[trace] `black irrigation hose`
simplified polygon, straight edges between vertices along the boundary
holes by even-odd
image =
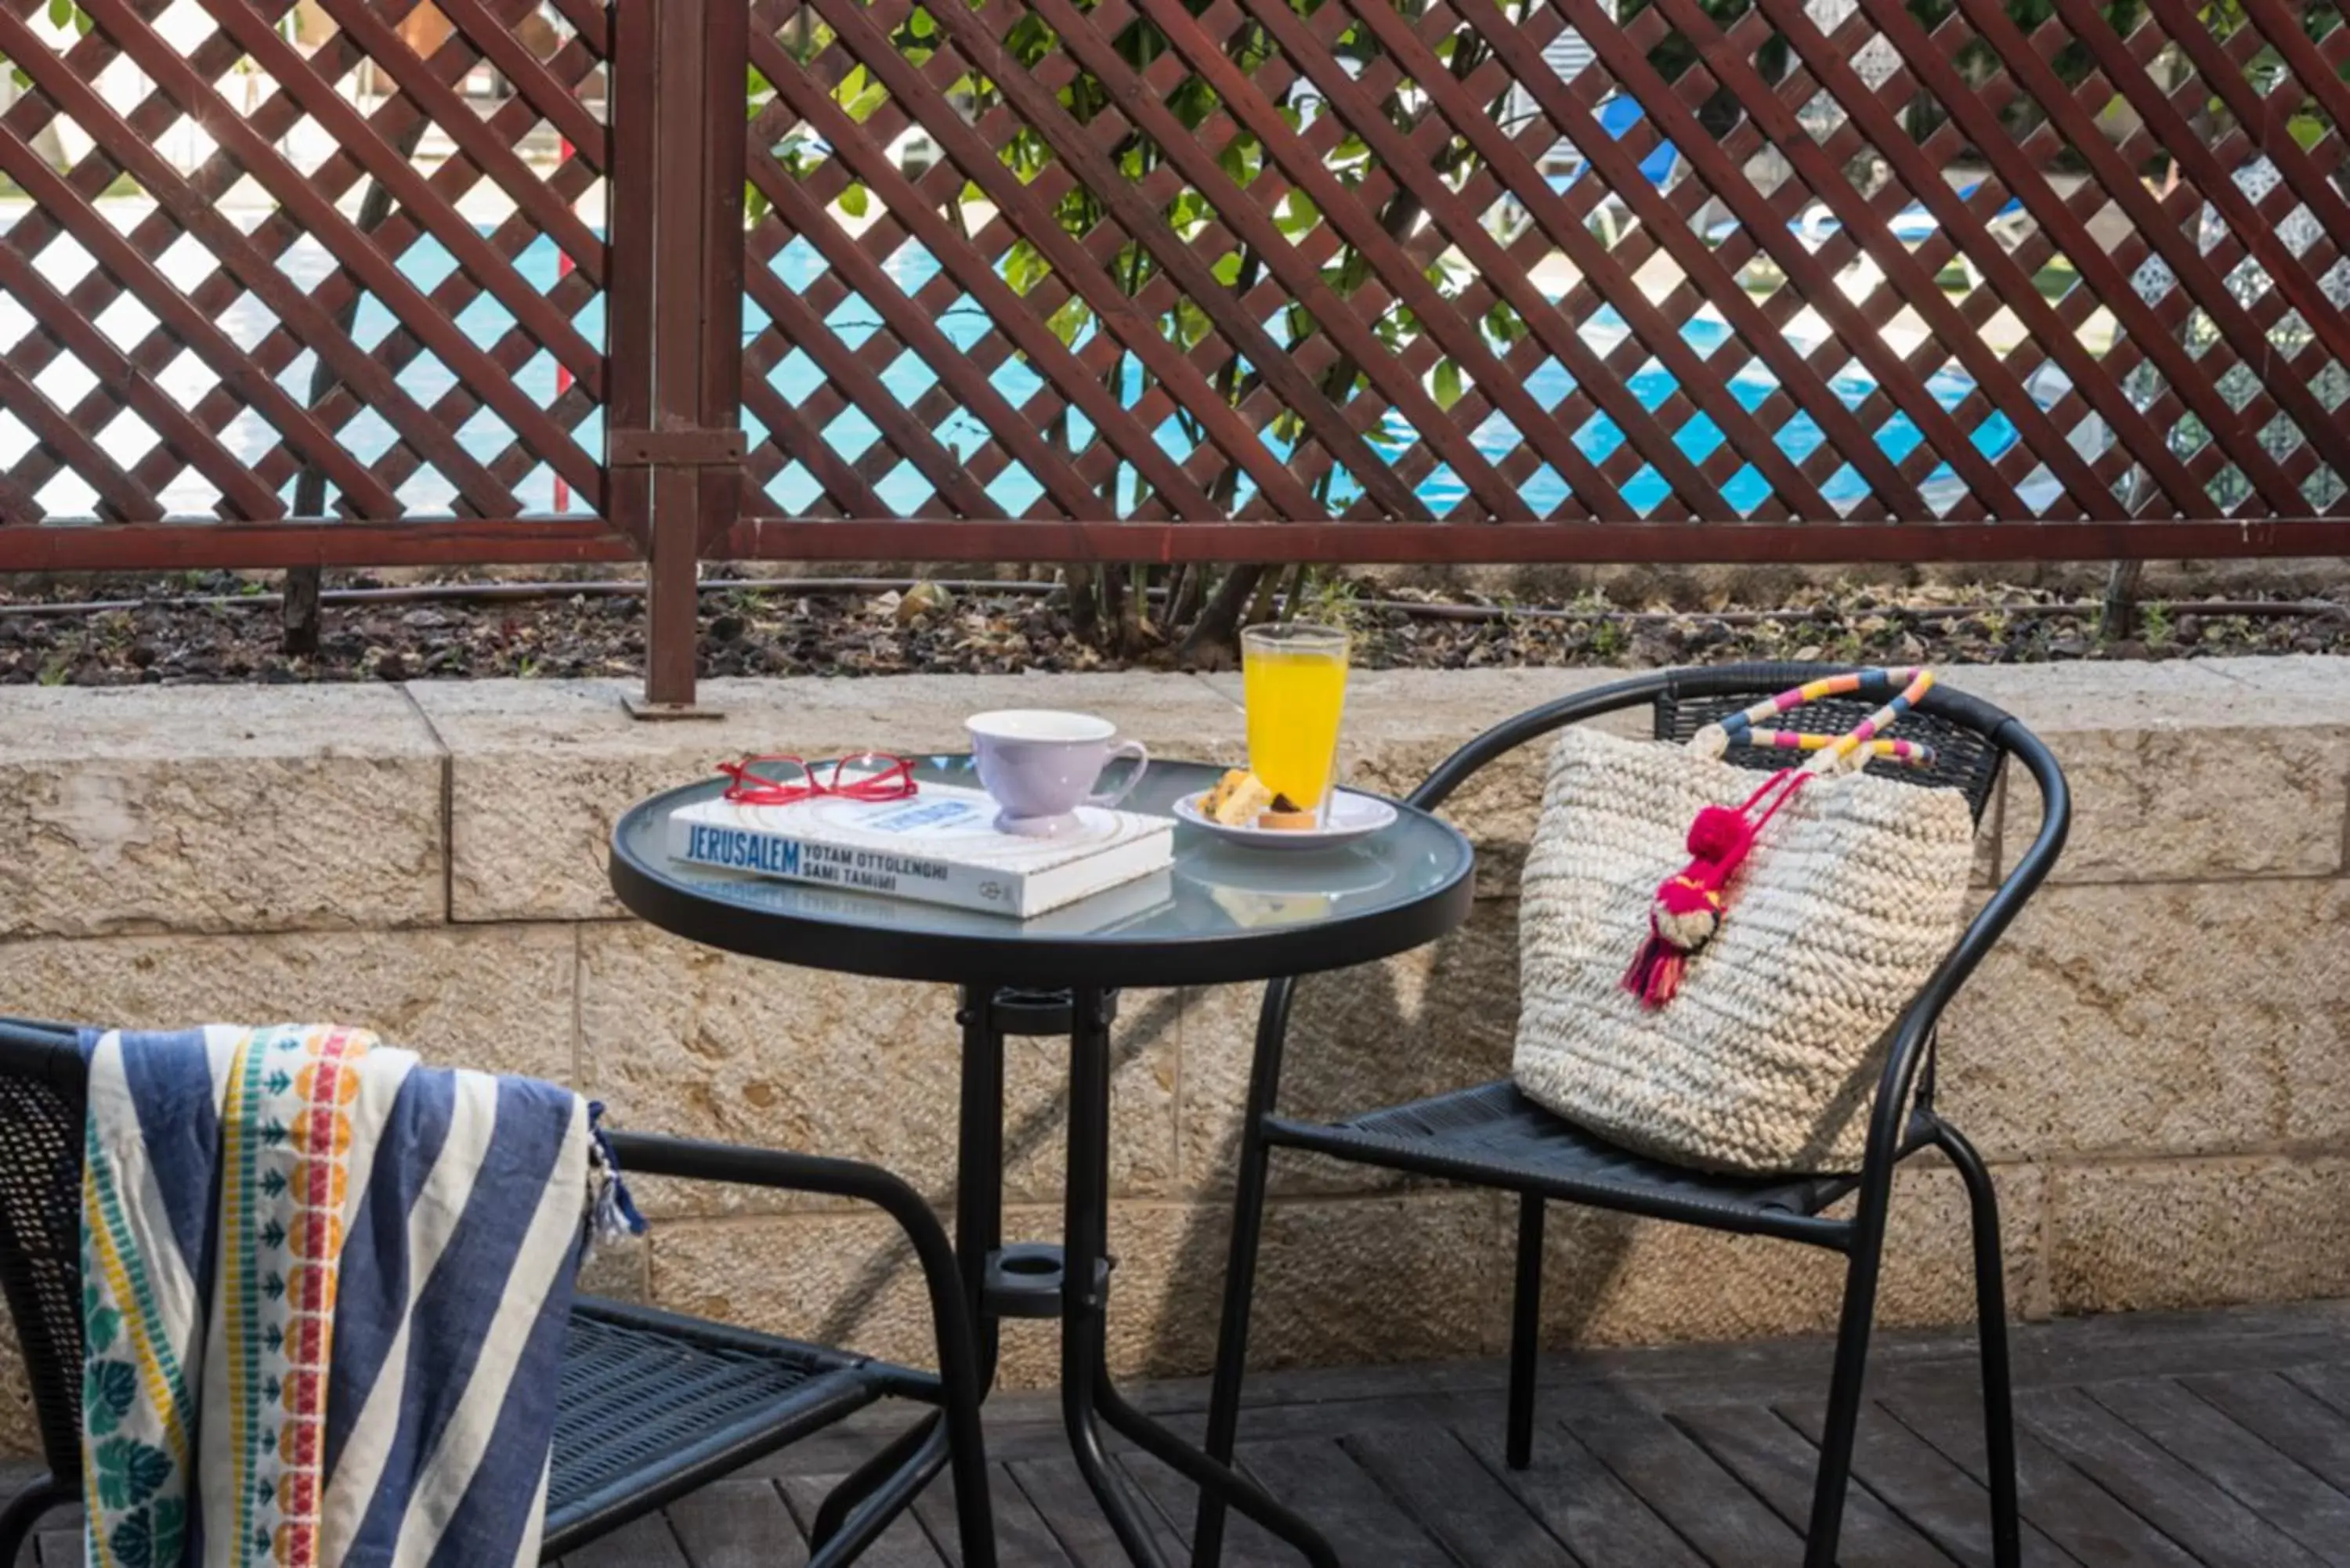
[[[1598,621],[1636,626],[1698,622],[1746,627],[1774,620],[1802,621],[1828,611],[1826,607],[1722,611],[1628,611],[1382,599],[1353,600],[1358,607],[1425,619],[1484,622],[1531,619]],[[525,603],[577,597],[636,597],[646,591],[643,584],[617,579],[577,582],[468,583],[325,590],[319,597],[325,605],[515,602]],[[0,603],[0,616],[50,618],[157,607],[275,607],[283,602],[280,593],[210,595],[62,603]],[[2350,619],[2350,607],[2323,599],[2187,601],[2168,603],[2169,613],[2210,618]],[[711,578],[699,585],[704,593],[747,590],[785,594],[875,594],[912,589],[917,578]],[[2099,604],[2079,601],[2050,604],[1887,607],[1865,612],[1936,623],[1993,615],[2038,619],[2064,615],[2096,616]],[[953,594],[1039,596],[1055,592],[1060,585],[1047,582],[946,578],[933,584]]]

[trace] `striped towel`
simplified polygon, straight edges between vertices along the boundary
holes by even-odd
[[[430,1068],[360,1030],[289,1026],[255,1030],[217,1026],[184,1033],[91,1035],[83,1219],[86,1353],[83,1447],[89,1568],[367,1564],[502,1568],[537,1560],[566,1321],[585,1241],[597,1229],[633,1220],[594,1128],[596,1110],[569,1091],[525,1079]]]

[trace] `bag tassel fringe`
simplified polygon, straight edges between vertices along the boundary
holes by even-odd
[[[1711,805],[1699,811],[1686,837],[1690,864],[1660,885],[1650,907],[1650,930],[1623,977],[1622,986],[1649,1009],[1662,1008],[1676,996],[1692,958],[1714,937],[1726,912],[1726,887],[1749,855],[1768,821],[1813,775],[1807,771],[1789,770],[1775,774],[1738,808]]]

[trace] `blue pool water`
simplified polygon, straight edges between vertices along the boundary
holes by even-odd
[[[433,355],[419,355],[400,374],[401,386],[426,409],[458,386],[459,376]],[[825,380],[806,349],[795,348],[775,365],[769,379],[785,401],[800,406]],[[878,374],[893,397],[910,406],[934,386],[934,374],[916,353],[900,350]],[[851,295],[827,311],[827,327],[852,350],[864,345],[880,325],[871,303]],[[989,332],[988,317],[964,296],[931,316],[957,349],[969,349]],[[486,293],[462,309],[456,322],[476,344],[496,344],[513,326],[510,312]],[[405,253],[401,270],[428,296],[457,269],[448,251],[427,239]],[[844,458],[856,459],[880,438],[865,414],[847,409],[823,428],[823,439]],[[874,484],[883,503],[902,513],[920,505],[932,488],[910,464],[900,462]],[[804,292],[826,269],[813,245],[795,238],[771,263],[782,285]],[[380,457],[396,440],[392,427],[370,410],[346,425],[341,439],[364,462]],[[250,348],[276,326],[275,318],[247,295],[219,318],[231,338]],[[938,276],[938,262],[910,242],[884,264],[894,283],[910,296]],[[1014,516],[1036,505],[1044,492],[1017,464],[991,481],[990,498]],[[467,451],[486,461],[504,452],[511,440],[503,421],[485,409],[465,422],[459,435]],[[1029,366],[1012,357],[994,369],[991,382],[1013,409],[1022,409],[1045,385]],[[770,494],[786,514],[817,507],[821,491],[796,462],[775,477]],[[958,407],[936,428],[941,445],[962,456],[989,439],[980,416]],[[1566,483],[1545,464],[1520,487],[1529,515],[1544,515],[1567,499]],[[233,452],[255,459],[276,443],[276,434],[257,415],[244,413],[223,433]],[[556,396],[557,365],[542,348],[515,372],[523,391],[542,407]],[[306,237],[279,264],[305,287],[315,287],[333,268],[328,253]],[[185,403],[207,391],[213,379],[193,354],[182,354],[160,379]],[[1777,379],[1749,357],[1726,383],[1742,405],[1753,410],[1776,389]],[[1595,415],[1572,434],[1575,444],[1593,462],[1606,461],[1625,441],[1614,422]],[[1466,488],[1449,466],[1437,466],[1419,483],[1420,498],[1440,517],[1463,498]],[[553,241],[540,238],[516,258],[523,277],[542,293],[556,284],[558,255]],[[1772,434],[1776,445],[1800,463],[1825,441],[1810,416],[1798,413]],[[185,240],[157,259],[166,274],[184,288],[211,269],[211,256]],[[452,497],[448,483],[427,468],[400,487],[403,501],[420,510],[444,510]],[[1573,379],[1555,360],[1544,360],[1526,384],[1536,402],[1550,410],[1573,391]],[[1693,461],[1709,458],[1724,441],[1715,422],[1700,414],[1683,425],[1673,440]],[[1659,407],[1676,389],[1673,377],[1652,358],[1627,383],[1644,408]],[[91,384],[77,365],[63,359],[41,379],[51,397],[68,408]],[[153,323],[143,308],[120,302],[100,321],[120,344],[137,341]],[[1471,433],[1476,448],[1498,460],[1520,444],[1515,427],[1496,413]],[[1622,488],[1627,502],[1643,514],[1669,500],[1667,485],[1645,465]],[[117,420],[101,437],[120,460],[134,460],[155,442],[129,418]],[[356,342],[370,348],[394,327],[392,313],[369,296],[353,325]],[[1769,497],[1767,482],[1744,465],[1723,486],[1729,504],[1745,513]],[[42,255],[53,281],[68,287],[90,265],[79,249],[61,241]],[[1923,440],[1908,417],[1896,415],[1875,432],[1880,448],[1898,462]],[[1583,325],[1582,337],[1597,352],[1612,351],[1627,334],[1621,320],[1605,310]],[[204,481],[184,475],[164,498],[173,511],[208,511],[213,495]],[[62,475],[42,493],[45,504],[58,514],[87,510],[87,488]],[[549,510],[558,503],[553,475],[541,466],[516,487],[525,507]],[[1979,449],[1994,457],[2012,446],[2017,434],[2006,419],[1992,415],[1971,433]],[[1843,510],[1866,496],[1864,482],[1846,465],[1822,485],[1828,501]],[[1684,332],[1698,354],[1711,358],[1730,337],[1721,322],[1698,318]],[[1875,382],[1851,364],[1829,384],[1852,407],[1875,391]],[[1945,371],[1929,383],[1942,406],[1952,409],[1973,389],[1970,379]],[[300,353],[278,378],[296,400],[307,399],[313,358]],[[31,442],[15,420],[0,418],[0,464],[13,462]],[[1155,434],[1160,447],[1180,459],[1194,451],[1194,440],[1171,418]],[[0,342],[12,342],[30,322],[14,300],[0,300]],[[602,301],[592,297],[574,324],[589,345],[603,337]],[[1413,439],[1409,426],[1391,413],[1380,445],[1392,457]],[[600,447],[600,413],[588,412],[574,431],[587,452]],[[765,331],[770,320],[754,298],[745,305],[745,342]],[[1124,398],[1140,395],[1140,367],[1127,357]],[[1943,465],[1926,481],[1927,493],[1957,483]],[[1357,493],[1342,475],[1331,498],[1341,508]],[[1072,438],[1081,446],[1094,431],[1072,413]],[[754,442],[766,432],[747,410],[744,420]]]

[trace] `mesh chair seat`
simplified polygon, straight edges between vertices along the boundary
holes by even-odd
[[[639,1515],[719,1474],[724,1474],[877,1400],[888,1389],[889,1376],[872,1363],[843,1353],[619,1303],[583,1297],[571,1314],[563,1357],[548,1490],[545,1551],[550,1556],[606,1532],[619,1517]]]
[[[1752,1177],[1708,1172],[1667,1163],[1622,1147],[1553,1114],[1523,1096],[1511,1080],[1501,1080],[1332,1124],[1274,1116],[1266,1123],[1267,1141],[1398,1169],[1543,1194],[1636,1213],[1690,1220],[1720,1229],[1780,1234],[1805,1241],[1829,1241],[1843,1222],[1814,1218],[1856,1185],[1857,1177],[1846,1175]]]

